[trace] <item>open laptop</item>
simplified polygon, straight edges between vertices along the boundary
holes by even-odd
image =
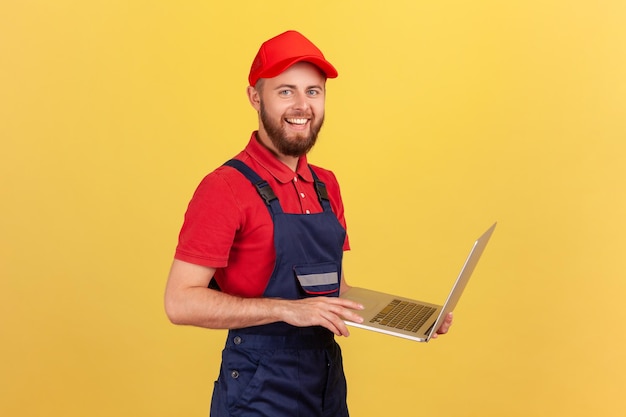
[[[364,319],[363,323],[357,323],[346,320],[346,324],[357,327],[421,342],[428,342],[439,327],[449,312],[453,311],[493,232],[497,223],[494,223],[485,233],[476,240],[443,306],[357,287],[353,287],[341,295],[341,298],[353,300],[362,304],[366,308],[358,312]]]

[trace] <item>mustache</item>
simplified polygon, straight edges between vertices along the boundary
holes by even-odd
[[[285,114],[284,118],[305,118],[309,119],[313,118],[313,115],[311,113],[296,112],[296,113]]]

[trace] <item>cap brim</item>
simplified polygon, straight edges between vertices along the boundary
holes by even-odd
[[[336,78],[338,74],[337,70],[327,61],[316,56],[302,56],[300,57],[296,57],[281,61],[257,75],[257,80],[261,78],[272,78],[277,76],[293,65],[299,62],[308,62],[316,66],[324,73],[327,78]]]

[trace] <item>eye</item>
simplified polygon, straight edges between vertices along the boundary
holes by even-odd
[[[288,89],[283,89],[285,90],[279,90],[278,94],[281,96],[286,97],[291,95],[292,93],[292,91]]]
[[[311,89],[307,91],[307,94],[310,96],[317,96],[321,94],[321,91],[317,89]]]

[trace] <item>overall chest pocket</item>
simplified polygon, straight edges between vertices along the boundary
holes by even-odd
[[[332,262],[294,266],[295,277],[302,291],[304,297],[308,297],[328,295],[338,296],[340,283],[339,268],[337,264]]]

